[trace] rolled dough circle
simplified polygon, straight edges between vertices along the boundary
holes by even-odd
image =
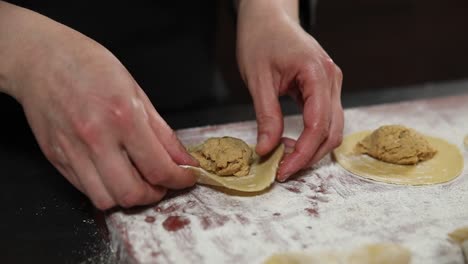
[[[411,252],[404,247],[397,244],[387,243],[376,243],[359,247],[351,252],[337,251],[307,252],[288,252],[276,254],[269,257],[263,264],[338,264],[342,263],[351,264],[409,264],[411,260]]]
[[[342,167],[353,174],[369,179],[387,183],[407,185],[423,185],[443,183],[453,180],[461,174],[464,164],[462,155],[458,147],[442,139],[434,137],[424,136],[437,151],[437,153],[432,159],[413,165],[400,165],[388,163],[375,159],[367,155],[354,153],[354,148],[358,142],[371,133],[371,131],[362,131],[346,136],[343,141],[340,147],[336,148],[333,152],[335,158]]]
[[[278,167],[284,152],[284,145],[280,144],[268,155],[264,157],[259,157],[254,153],[254,155],[249,174],[246,176],[220,176],[198,167],[184,166],[194,171],[198,178],[197,182],[201,184],[223,187],[229,189],[242,192],[258,192],[267,189],[275,180]],[[256,146],[251,146],[253,152]]]

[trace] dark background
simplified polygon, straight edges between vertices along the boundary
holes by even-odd
[[[119,58],[150,97],[160,113],[169,113],[229,104],[250,104],[250,97],[238,73],[235,55],[235,12],[231,0],[181,1],[115,1],[111,4],[103,1],[17,0],[11,2],[34,10],[77,30],[101,43]],[[464,0],[382,0],[378,1],[366,0],[341,1],[337,0],[300,0],[302,25],[318,40],[344,73],[343,93],[399,87],[414,84],[466,78],[468,74],[468,2]]]
[[[253,119],[254,115],[247,91],[239,77],[235,60],[235,15],[230,1],[173,1],[169,3],[158,1],[114,1],[110,4],[102,1],[32,1],[14,1],[72,27],[97,40],[116,54],[150,96],[156,107],[174,129],[180,128]],[[468,77],[468,1],[456,0],[439,1],[431,0],[351,0],[347,1],[322,0],[308,2],[302,0],[302,16],[304,25],[322,45],[344,72],[343,99],[345,107],[468,91],[467,83],[462,80]],[[0,174],[2,178],[0,201],[2,208],[0,224],[0,262],[5,263],[46,263],[109,262],[103,215],[95,210],[87,200],[60,176],[42,155],[27,125],[20,107],[11,97],[0,94],[0,113],[2,120],[0,132]],[[298,112],[287,99],[283,103],[287,115]]]
[[[416,84],[466,78],[468,73],[468,1],[460,0],[439,1],[435,0],[352,0],[348,1],[336,0],[317,0],[315,5],[309,4],[313,10],[311,17],[305,22],[309,31],[318,41],[344,73],[343,92],[348,93],[403,87]],[[217,60],[222,62],[223,72],[231,93],[237,95],[229,100],[243,102],[249,96],[244,93],[245,89],[239,89],[241,85],[233,60],[235,24],[225,14],[218,16],[219,33],[217,39]],[[219,8],[218,14],[222,13],[223,8]]]

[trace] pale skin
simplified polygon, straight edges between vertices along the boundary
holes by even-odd
[[[15,98],[22,106],[32,130],[45,156],[75,187],[88,196],[97,208],[104,210],[117,206],[128,207],[153,203],[163,198],[168,189],[181,189],[194,185],[197,179],[191,172],[177,165],[198,166],[197,162],[188,154],[173,131],[158,113],[143,91],[118,59],[104,47],[78,32],[34,12],[0,1],[0,91],[8,94]],[[277,178],[282,182],[299,170],[318,161],[341,142],[343,125],[343,113],[340,100],[342,75],[339,69],[315,40],[300,28],[298,21],[298,2],[289,0],[243,0],[238,3],[238,32],[237,55],[240,71],[248,87],[254,102],[258,126],[258,143],[256,151],[261,155],[267,154],[282,140],[289,150],[279,169]],[[283,119],[277,97],[290,94],[304,110],[304,129],[298,140],[282,138]]]

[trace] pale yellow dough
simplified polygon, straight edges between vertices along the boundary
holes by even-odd
[[[364,246],[350,252],[322,251],[324,252],[292,252],[276,254],[269,257],[263,264],[409,264],[411,260],[411,254],[409,250],[396,244],[386,243],[377,243]]]
[[[461,244],[465,241],[468,240],[468,226],[464,227],[462,227],[455,230],[448,234],[449,237],[455,242],[459,244]]]
[[[359,248],[350,254],[347,263],[352,264],[409,264],[411,260],[411,252],[407,249],[401,246],[396,244],[384,243],[378,243],[376,244],[372,244]]]
[[[269,257],[263,264],[340,264],[344,263],[343,260],[343,256],[335,252],[320,252],[316,253],[308,252],[290,252],[275,254]]]
[[[466,226],[457,229],[448,234],[451,240],[455,242],[460,245],[461,248],[465,259],[465,263],[468,263],[468,226]]]
[[[462,155],[458,147],[442,139],[428,136],[424,136],[429,143],[437,152],[434,157],[426,161],[421,162],[415,165],[400,165],[384,162],[362,154],[355,154],[355,145],[371,133],[371,131],[362,131],[345,137],[341,146],[333,151],[334,156],[339,164],[344,168],[352,173],[372,180],[395,184],[414,185],[422,185],[442,183],[452,180],[461,174],[464,164]]]
[[[277,146],[272,153],[264,157],[260,157],[253,152],[254,146],[249,146],[252,150],[252,158],[248,175],[240,177],[236,176],[220,176],[198,167],[185,166],[194,171],[198,177],[198,183],[203,184],[224,187],[233,190],[244,192],[258,192],[266,189],[274,182],[279,164],[284,152],[284,145],[282,144]]]

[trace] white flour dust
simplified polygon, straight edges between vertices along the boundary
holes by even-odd
[[[447,239],[447,234],[456,228],[468,225],[468,177],[466,168],[460,177],[447,184],[417,187],[413,186],[400,186],[369,181],[349,174],[327,157],[313,168],[303,171],[294,179],[285,183],[276,183],[270,190],[252,197],[235,194],[227,194],[205,186],[199,186],[169,198],[153,207],[130,213],[117,212],[109,216],[107,220],[112,237],[112,242],[122,261],[141,263],[260,263],[273,253],[289,251],[345,250],[376,242],[392,242],[407,247],[413,254],[412,263],[463,263],[461,249]],[[463,137],[468,131],[465,123],[459,126],[460,115],[468,116],[468,106],[461,105],[454,114],[448,107],[433,108],[435,104],[411,104],[387,105],[346,111],[345,134],[363,130],[373,129],[384,124],[403,124],[426,134],[443,138],[463,149]],[[222,126],[199,128],[180,131],[179,135],[186,144],[198,143],[207,137],[228,135],[242,138],[251,144],[255,142],[256,128],[253,121]],[[296,137],[301,132],[302,118],[295,116],[285,120],[286,135]],[[465,162],[468,156],[464,152]]]

